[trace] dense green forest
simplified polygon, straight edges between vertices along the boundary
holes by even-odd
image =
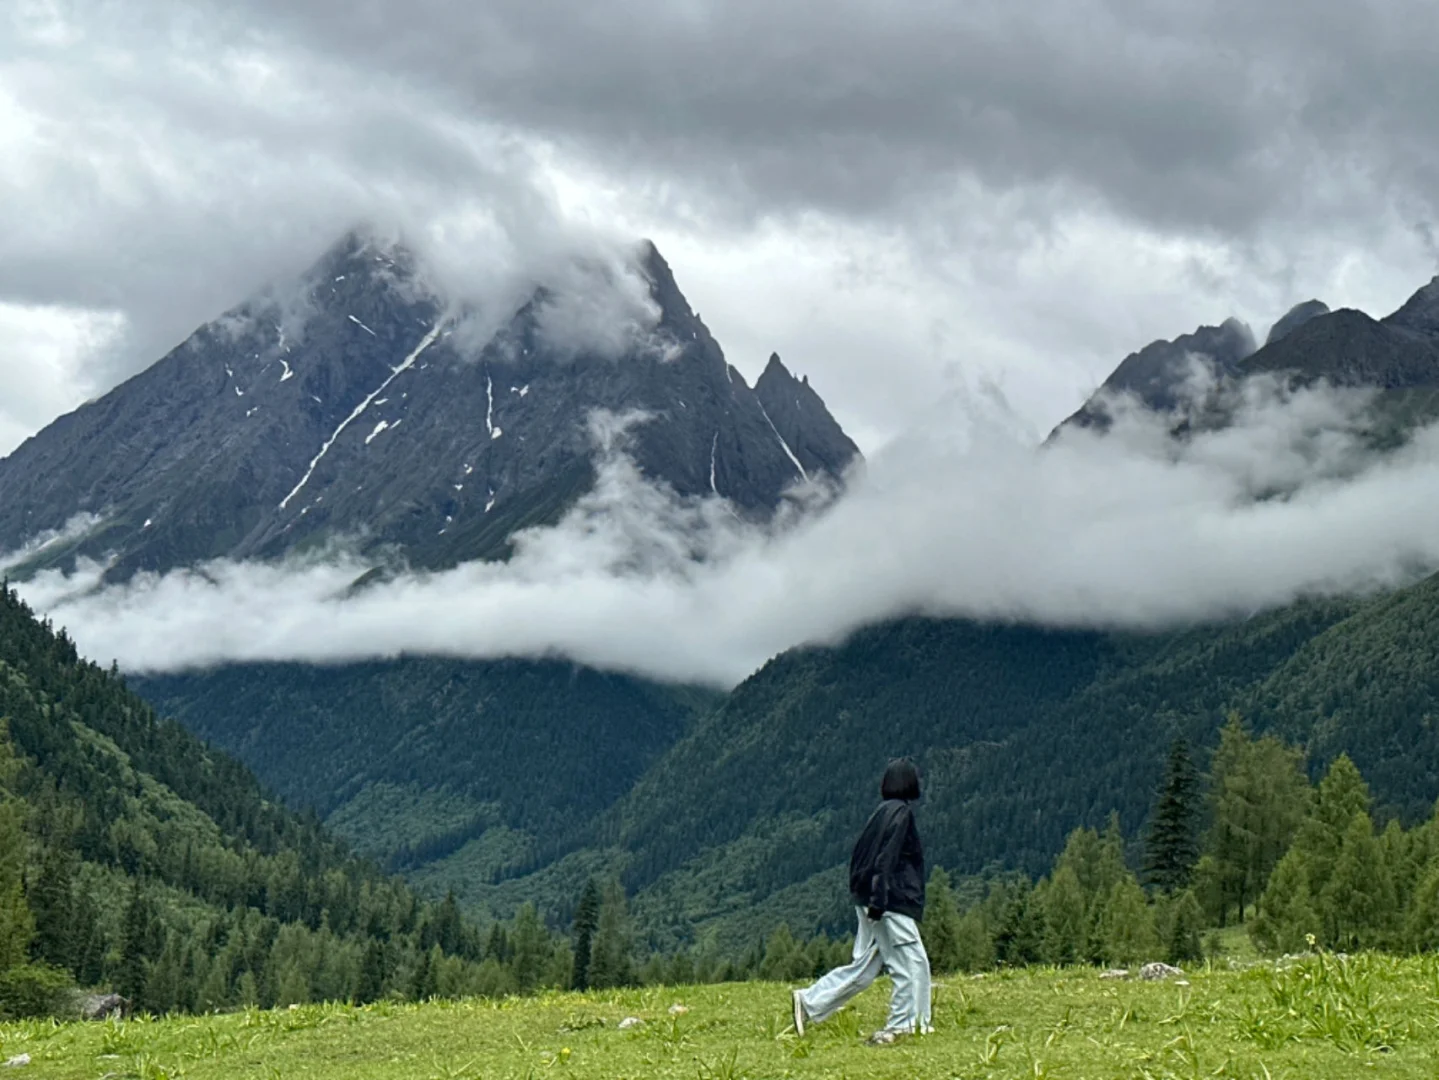
[[[487,957],[480,931],[462,917],[454,900],[424,903],[404,884],[355,857],[312,818],[299,816],[267,797],[252,774],[232,758],[212,750],[129,691],[118,673],[80,660],[66,635],[37,620],[8,586],[0,590],[0,1013],[46,1012],[74,999],[73,986],[118,991],[139,1008],[158,1012],[339,998],[357,1000],[505,987],[511,977],[500,961]],[[545,962],[569,969],[546,937]]]

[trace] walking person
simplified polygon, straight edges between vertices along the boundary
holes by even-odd
[[[854,846],[850,867],[850,894],[856,906],[858,924],[851,963],[833,970],[805,989],[792,991],[795,1031],[803,1037],[807,1024],[821,1022],[838,1012],[848,1001],[868,987],[883,969],[890,973],[893,985],[889,1017],[885,1027],[871,1035],[872,1044],[890,1044],[900,1035],[930,1033],[930,967],[918,927],[923,915],[925,877],[923,852],[911,805],[920,796],[919,777],[914,764],[908,758],[890,761],[881,783],[882,801],[870,817]]]

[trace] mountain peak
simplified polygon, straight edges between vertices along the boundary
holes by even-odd
[[[1311,319],[1329,313],[1330,309],[1325,303],[1317,299],[1311,299],[1295,305],[1273,325],[1266,338],[1265,345],[1270,345],[1280,340]]]
[[[825,471],[838,478],[853,459],[859,456],[858,448],[843,431],[820,397],[810,386],[807,379],[796,379],[776,353],[772,353],[754,389],[768,420],[793,461],[805,477],[816,471]]]
[[[787,383],[805,387],[809,386],[807,375],[796,378],[783,363],[777,352],[772,352],[760,381],[767,380],[772,383]]]
[[[504,557],[515,529],[556,520],[592,484],[594,463],[588,418],[596,410],[646,413],[629,450],[641,472],[685,496],[722,496],[743,513],[762,518],[777,509],[791,484],[820,470],[839,476],[858,452],[809,385],[795,381],[776,359],[759,389],[746,386],[680,290],[670,267],[651,242],[631,253],[661,311],[656,333],[620,346],[618,355],[590,355],[569,340],[586,329],[541,324],[531,301],[497,328],[453,320],[412,280],[420,268],[404,244],[357,227],[339,238],[299,279],[293,297],[268,288],[195,332],[178,349],[89,406],[56,421],[0,463],[0,551],[18,549],[38,532],[60,529],[78,513],[99,523],[66,545],[47,548],[46,565],[115,553],[112,577],[168,569],[214,558],[271,558],[334,538],[359,538],[364,550],[399,550],[414,566],[445,567],[464,560]],[[118,463],[110,447],[130,448]]]
[[[1104,399],[1117,394],[1131,394],[1150,410],[1167,411],[1179,404],[1182,390],[1190,378],[1196,360],[1218,375],[1233,374],[1243,359],[1255,351],[1256,341],[1249,325],[1231,316],[1218,325],[1205,325],[1172,340],[1157,340],[1125,358],[1081,408],[1059,425],[1050,437],[1069,424],[1106,430],[1112,420]]]
[[[639,250],[639,266],[649,282],[652,297],[660,307],[662,322],[679,322],[698,318],[681,291],[671,268],[654,243],[646,238],[641,242]]]
[[[782,361],[777,352],[772,352],[764,370],[760,377],[760,381],[769,380],[769,381],[796,382],[795,378]]]
[[[1413,294],[1403,306],[1382,321],[1391,326],[1427,335],[1439,335],[1439,274]]]

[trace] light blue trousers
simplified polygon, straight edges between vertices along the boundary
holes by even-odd
[[[851,963],[831,971],[799,994],[807,1017],[813,1022],[820,1022],[830,1017],[852,998],[868,987],[883,970],[889,973],[893,982],[890,1012],[886,1030],[896,1033],[927,1033],[931,1031],[931,998],[930,967],[917,925],[911,917],[887,911],[880,920],[870,920],[863,908],[857,908],[858,925]]]

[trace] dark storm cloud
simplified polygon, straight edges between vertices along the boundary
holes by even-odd
[[[563,245],[530,148],[512,133],[438,108],[402,77],[354,68],[263,34],[244,32],[228,15],[137,5],[31,5],[0,14],[0,132],[10,160],[0,172],[0,302],[24,307],[123,314],[124,329],[86,359],[85,381],[103,387],[159,357],[196,327],[273,279],[296,273],[356,222],[447,236],[456,244],[485,241],[470,257],[476,274],[551,255]]]
[[[1342,209],[1358,190],[1407,196],[1423,214],[1439,173],[1438,7],[1413,0],[1368,4],[1126,3],[1060,0],[1023,3],[762,2],[626,2],[592,5],[554,0],[510,0],[468,6],[430,0],[353,5],[336,0],[299,4],[251,0],[256,24],[285,26],[316,50],[381,71],[402,71],[441,90],[455,105],[581,144],[607,161],[698,181],[752,213],[818,205],[866,215],[967,173],[998,189],[1062,182],[1157,224],[1242,233],[1299,207]]]
[[[22,434],[142,366],[265,281],[297,271],[356,218],[393,221],[447,239],[481,279],[526,263],[553,263],[584,217],[615,233],[654,233],[734,361],[753,373],[773,347],[811,373],[843,422],[869,441],[893,437],[954,378],[995,380],[1042,432],[1132,348],[1236,313],[1262,327],[1308,294],[1376,310],[1394,306],[1431,271],[1439,161],[1439,9],[1427,3],[1260,5],[1162,2],[890,3],[497,0],[470,5],[432,0],[239,0],[235,2],[24,0],[0,9],[0,326],[46,318],[25,340],[88,342],[60,355],[0,351],[0,377],[15,385],[46,369],[44,386],[0,402],[0,453]],[[56,328],[69,316],[112,330],[100,335]],[[554,189],[558,177],[583,196],[578,212]]]

